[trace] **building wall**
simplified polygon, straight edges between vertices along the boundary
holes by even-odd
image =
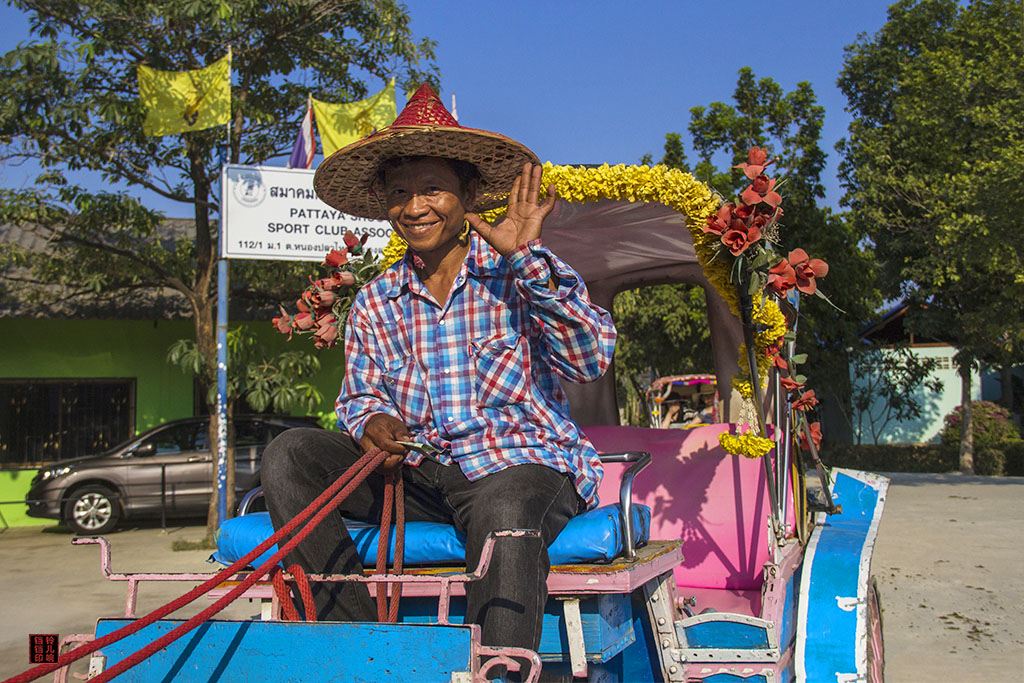
[[[960,378],[952,359],[956,348],[947,345],[913,346],[912,351],[920,358],[936,358],[939,362],[939,368],[933,372],[932,376],[939,379],[943,386],[941,392],[931,392],[921,387],[917,389],[916,396],[922,407],[921,418],[904,421],[889,421],[875,439],[871,425],[871,416],[875,416],[875,424],[881,426],[884,402],[880,399],[873,404],[866,414],[859,416],[855,409],[852,416],[853,440],[857,443],[859,421],[860,443],[866,444],[881,443],[896,444],[929,443],[938,442],[942,428],[944,416],[961,404]],[[981,375],[975,370],[972,380],[972,400],[981,400]],[[864,385],[867,379],[850,376],[855,388]]]
[[[169,420],[193,415],[193,377],[167,362],[168,349],[177,339],[194,337],[193,325],[188,321],[53,320],[2,318],[0,325],[0,379],[115,378],[134,378],[136,382],[136,433]],[[307,379],[324,394],[323,411],[331,411],[344,371],[343,350],[339,348],[320,351],[321,369],[317,376]],[[253,327],[259,340],[273,353],[289,350],[313,350],[310,337],[299,337],[289,341],[268,323],[243,323]]]

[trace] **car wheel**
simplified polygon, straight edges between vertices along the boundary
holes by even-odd
[[[64,509],[64,523],[77,535],[99,535],[110,531],[116,527],[121,515],[117,497],[109,488],[99,485],[88,485],[74,491],[69,498]]]

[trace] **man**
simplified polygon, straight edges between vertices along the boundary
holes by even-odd
[[[280,528],[326,488],[365,451],[377,446],[393,455],[340,505],[341,514],[324,521],[287,559],[314,573],[358,573],[363,569],[340,516],[376,523],[381,517],[385,471],[404,478],[406,519],[450,523],[466,535],[467,567],[474,568],[488,532],[509,528],[539,528],[542,539],[506,538],[497,543],[489,572],[467,589],[467,621],[481,624],[483,644],[538,649],[549,565],[547,548],[572,516],[595,505],[601,467],[593,447],[572,421],[557,376],[576,382],[596,381],[610,365],[616,335],[608,313],[591,303],[579,275],[541,244],[542,222],[555,205],[554,186],[539,203],[541,169],[534,154],[519,143],[496,134],[459,126],[427,85],[421,88],[392,125],[337,152],[319,166],[313,185],[324,202],[351,215],[388,219],[408,245],[407,256],[359,290],[346,326],[346,375],[336,407],[343,434],[319,430],[289,430],[277,438],[263,455],[262,480],[274,526]],[[376,614],[366,588],[355,584],[321,586],[314,592],[319,619],[372,620]],[[507,218],[492,227],[475,213],[508,202]],[[399,441],[427,443],[439,451],[435,459],[407,450]]]

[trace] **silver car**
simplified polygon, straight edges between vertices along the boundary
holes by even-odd
[[[212,453],[207,441],[209,417],[200,417],[172,421],[151,429],[101,454],[68,460],[40,469],[32,481],[26,500],[29,516],[62,520],[74,533],[86,535],[102,534],[114,529],[122,519],[145,517],[200,517],[206,515],[212,491]],[[235,416],[236,491],[241,494],[259,484],[258,471],[263,450],[275,436],[291,427],[316,427],[312,419],[282,416]]]

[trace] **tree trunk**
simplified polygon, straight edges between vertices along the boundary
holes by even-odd
[[[971,383],[971,364],[968,360],[960,365],[961,385],[961,438],[959,459],[960,471],[965,474],[974,474],[973,459],[973,433]]]

